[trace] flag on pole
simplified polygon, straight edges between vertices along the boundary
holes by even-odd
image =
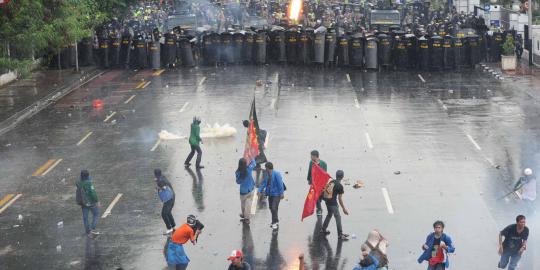
[[[256,112],[255,102],[255,98],[253,98],[250,111],[248,131],[247,134],[245,147],[244,154],[244,159],[249,163],[253,159],[254,159],[259,155],[261,151],[261,147],[259,143],[258,132],[259,127],[258,126],[258,122]]]
[[[318,164],[313,163],[311,170],[312,180],[309,191],[306,198],[303,211],[301,220],[313,214],[315,209],[317,200],[322,192],[328,181],[331,178],[329,174],[322,169]]]

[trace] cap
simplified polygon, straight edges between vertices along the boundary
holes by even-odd
[[[228,260],[233,260],[238,258],[242,258],[243,257],[243,253],[239,250],[233,250],[228,258]]]

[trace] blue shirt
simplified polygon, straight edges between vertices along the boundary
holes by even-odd
[[[241,179],[240,172],[236,171],[236,183],[240,185],[240,194],[243,195],[250,193],[254,188],[255,187],[255,183],[252,174],[252,172],[256,165],[256,161],[253,159],[247,168],[247,174],[242,178]]]
[[[355,270],[376,270],[378,266],[379,262],[374,256],[370,255],[368,255],[374,263],[366,267],[358,266],[352,269]]]
[[[434,244],[435,237],[435,233],[431,233],[427,236],[425,244],[428,247],[418,259],[418,263],[422,263],[424,261],[429,261],[432,255],[432,252]],[[444,233],[441,236],[441,241],[445,242],[445,243],[448,248],[448,253],[453,253],[455,250],[455,248],[450,237]],[[445,263],[445,268],[449,268],[449,259],[447,258]]]
[[[278,171],[272,170],[272,173],[270,181],[270,185],[268,185],[269,177],[268,178],[268,173],[264,172],[264,179],[262,184],[260,185],[259,190],[260,193],[265,192],[267,196],[281,196],[284,192],[285,187],[282,178],[281,174]]]

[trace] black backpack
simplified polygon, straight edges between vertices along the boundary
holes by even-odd
[[[81,206],[89,206],[89,200],[88,200],[86,191],[83,185],[82,186],[82,182],[79,182],[75,185],[77,186],[76,193],[76,203]]]

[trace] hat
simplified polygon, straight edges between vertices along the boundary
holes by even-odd
[[[243,257],[243,253],[239,250],[232,250],[232,251],[229,257],[228,256],[228,260],[232,260],[231,261],[238,258],[242,258]]]

